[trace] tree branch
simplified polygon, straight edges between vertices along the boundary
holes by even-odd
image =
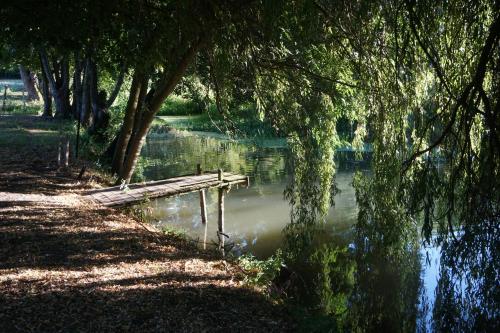
[[[126,71],[126,67],[127,66],[123,65],[117,78],[113,89],[107,101],[106,102],[106,108],[107,108],[111,107],[118,95],[123,84]]]

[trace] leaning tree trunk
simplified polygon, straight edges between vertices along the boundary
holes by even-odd
[[[140,98],[141,91],[147,90],[147,80],[144,88],[142,75],[137,70],[134,74],[125,113],[124,120],[120,133],[118,137],[112,163],[112,169],[114,173],[121,174],[125,157],[127,146],[131,136],[134,125],[134,118]]]
[[[145,99],[144,104],[137,108],[134,113],[134,117],[141,116],[138,126],[134,129],[128,143],[123,144],[127,146],[125,158],[119,173],[119,178],[126,183],[129,183],[137,162],[147,134],[155,115],[158,111],[161,105],[174,89],[183,76],[186,70],[194,59],[198,51],[202,46],[204,39],[199,38],[187,51],[181,58],[175,69],[171,72],[164,73],[162,77],[154,89],[149,91]],[[117,145],[116,149],[125,149]]]
[[[125,75],[127,69],[125,65],[122,65],[118,77],[116,78],[115,85],[113,89],[110,94],[110,95],[106,102],[106,108],[108,109],[112,106],[118,95],[123,84]]]
[[[40,99],[39,94],[36,88],[35,82],[36,80],[34,74],[23,66],[19,64],[19,70],[22,82],[27,93],[27,101],[37,101]]]

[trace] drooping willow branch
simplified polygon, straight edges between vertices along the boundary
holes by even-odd
[[[477,108],[470,107],[478,95],[484,100],[485,108],[490,101],[484,92],[483,84],[486,72],[487,65],[500,34],[500,16],[497,16],[490,26],[487,38],[482,49],[473,79],[464,89],[456,101],[451,111],[451,116],[440,136],[427,148],[416,152],[408,159],[403,163],[404,167],[402,173],[406,172],[415,159],[439,146],[451,132],[456,121],[459,109],[462,108],[467,112],[466,116],[472,119],[474,115],[478,111]],[[410,26],[418,44],[432,64],[438,78],[452,99],[453,95],[446,80],[445,75],[438,60],[431,55],[429,49],[420,37],[416,15],[414,9],[414,1],[406,0],[410,19]],[[489,117],[485,117],[487,125],[490,129],[494,138],[497,148],[499,145],[499,140],[497,135],[495,122]]]

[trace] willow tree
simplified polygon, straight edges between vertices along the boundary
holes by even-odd
[[[355,184],[360,212],[360,227],[375,230],[368,241],[372,246],[398,244],[402,234],[411,233],[421,221],[425,240],[443,245],[443,256],[456,275],[477,281],[480,273],[482,283],[474,283],[476,289],[468,292],[494,295],[491,285],[500,270],[494,258],[500,237],[498,233],[500,192],[500,157],[498,128],[500,124],[499,82],[500,38],[499,1],[463,1],[441,2],[408,0],[385,2],[383,6],[364,4],[353,18],[360,19],[368,11],[372,18],[359,28],[345,25],[350,41],[357,51],[360,95],[365,106],[365,119],[369,121],[373,136],[373,174],[369,177],[358,176]],[[333,18],[336,11],[325,3],[325,11]],[[482,311],[487,321],[494,321],[496,315]]]
[[[500,61],[499,1],[453,1],[449,2],[417,1],[380,1],[334,2],[317,0],[313,2],[323,16],[327,38],[324,47],[306,59],[332,80],[343,78],[352,88],[332,99],[334,103],[328,116],[321,116],[314,107],[306,107],[302,123],[314,125],[297,136],[299,144],[295,149],[304,162],[298,164],[297,183],[307,166],[319,161],[313,169],[326,168],[320,175],[315,175],[316,183],[292,196],[292,202],[306,203],[306,207],[319,207],[323,200],[318,200],[315,189],[326,191],[325,186],[316,187],[334,163],[310,151],[328,151],[315,148],[332,144],[332,140],[321,140],[326,131],[315,134],[314,118],[326,125],[338,108],[338,100],[351,96],[350,105],[357,119],[356,140],[368,140],[367,133],[374,147],[371,176],[358,175],[355,180],[359,210],[357,233],[361,237],[358,250],[384,248],[392,249],[385,255],[395,260],[406,251],[420,222],[425,239],[443,244],[443,253],[454,272],[480,282],[472,292],[493,297],[499,293],[490,286],[499,273],[498,261],[494,260],[499,238],[500,167],[499,140],[500,116],[499,89]],[[298,114],[291,94],[286,90],[277,100],[292,100],[283,116],[289,120]],[[279,91],[287,77],[272,85],[270,80],[263,81],[270,91]],[[488,322],[494,322],[496,313],[475,307]],[[304,211],[302,220],[311,221],[315,211],[299,206],[297,212]],[[303,144],[308,131],[312,134],[314,145]],[[320,63],[329,54],[340,54],[326,63]],[[316,201],[307,206],[307,197],[300,196],[301,192]],[[296,239],[303,237],[304,232],[295,232]],[[469,323],[480,326],[480,322]]]
[[[132,41],[128,45],[134,46],[130,51],[132,55],[131,60],[134,68],[133,79],[125,112],[124,121],[115,147],[112,165],[119,178],[128,183],[132,175],[144,141],[155,115],[159,110],[162,104],[171,93],[184,75],[187,69],[194,61],[199,51],[210,43],[211,36],[235,18],[233,14],[241,10],[242,6],[230,1],[207,2],[203,1],[175,1],[153,4],[146,2],[138,1],[133,21],[128,21],[132,26],[129,31]]]
[[[413,212],[420,212],[424,220],[424,230],[429,240],[433,227],[440,231],[445,260],[456,279],[448,281],[458,289],[462,278],[467,282],[466,293],[484,300],[484,304],[472,303],[463,306],[480,315],[471,316],[467,324],[470,330],[481,330],[489,326],[494,327],[498,321],[498,313],[489,299],[498,299],[498,288],[493,287],[500,273],[500,267],[495,259],[498,252],[500,211],[500,1],[459,1],[430,6],[430,2],[405,1],[409,28],[419,50],[427,61],[431,76],[427,105],[434,105],[433,116],[422,121],[412,149],[403,169],[408,186],[415,190],[411,207]],[[444,158],[446,166],[440,169],[438,156]]]
[[[140,7],[135,13],[132,32],[134,36],[140,36],[136,44],[138,54],[135,60],[133,80],[130,92],[123,124],[117,142],[113,158],[113,169],[124,182],[129,182],[149,128],[162,103],[170,95],[189,67],[200,59],[204,59],[209,68],[207,72],[214,84],[219,108],[224,113],[223,105],[227,86],[232,83],[227,78],[229,73],[239,73],[260,101],[265,98],[258,87],[265,71],[270,76],[274,76],[272,67],[276,66],[276,73],[297,71],[295,60],[291,59],[289,65],[283,56],[287,49],[300,52],[299,48],[292,50],[293,40],[285,36],[293,30],[297,19],[305,25],[310,17],[318,25],[318,12],[311,1],[248,1],[244,2],[226,1],[172,1],[167,3]],[[306,76],[299,74],[293,94],[305,104],[307,99],[318,110],[329,103],[327,94],[318,93],[310,96],[301,92],[299,85],[306,82]],[[309,29],[311,37],[308,41],[303,30],[301,43],[315,43],[319,45],[319,39],[313,40],[315,30]],[[266,107],[269,117],[275,118],[270,109]],[[286,46],[282,44],[284,38],[288,38]],[[234,71],[235,66],[245,70]],[[324,182],[330,183],[329,175]],[[296,79],[290,78],[289,85]],[[312,47],[308,52],[313,53]],[[294,119],[290,123],[298,121]]]

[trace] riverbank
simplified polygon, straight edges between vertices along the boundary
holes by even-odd
[[[281,138],[278,134],[267,121],[262,121],[256,118],[255,115],[241,115],[233,116],[228,122],[218,113],[210,111],[201,114],[183,115],[169,115],[157,116],[154,121],[151,130],[152,133],[162,133],[172,128],[180,131],[205,132],[216,133],[220,135],[227,135],[232,137],[245,138]]]
[[[236,264],[222,259],[215,253],[204,252],[181,237],[156,231],[120,211],[99,207],[83,200],[80,195],[83,191],[105,185],[106,179],[90,169],[81,180],[76,180],[82,162],[74,162],[68,169],[58,169],[56,163],[59,124],[36,117],[0,117],[0,238],[0,330],[8,332],[42,331],[46,332],[77,331],[95,332],[120,331],[156,332],[161,331],[285,331],[291,329],[290,320],[284,309],[267,298],[258,290],[246,286]]]

